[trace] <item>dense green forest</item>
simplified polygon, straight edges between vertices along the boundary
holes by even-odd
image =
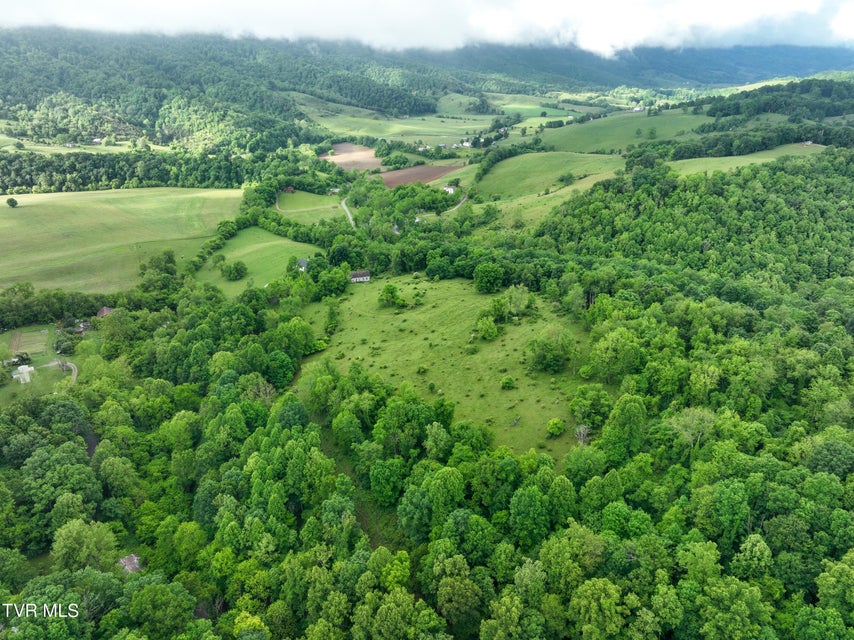
[[[21,192],[151,186],[245,186],[239,211],[181,265],[171,250],[141,263],[139,283],[132,290],[94,294],[39,290],[24,282],[0,292],[0,328],[59,322],[66,329],[90,318],[94,329],[83,336],[61,331],[56,339],[80,371],[43,396],[21,393],[0,406],[0,600],[0,638],[128,640],[565,639],[852,640],[854,631],[854,154],[846,125],[823,120],[850,114],[851,84],[812,81],[686,104],[718,119],[691,139],[700,147],[770,111],[784,118],[768,124],[777,133],[819,124],[833,146],[816,155],[682,177],[666,164],[678,148],[653,139],[626,153],[626,169],[565,201],[535,226],[500,226],[501,202],[485,202],[474,188],[466,201],[435,187],[413,184],[387,189],[375,175],[341,170],[317,158],[318,147],[287,145],[233,155],[228,143],[208,154],[189,148],[109,154],[0,153],[0,189]],[[488,425],[454,418],[456,407],[439,393],[420,395],[408,381],[394,384],[357,363],[342,368],[326,347],[344,322],[338,306],[355,268],[370,268],[373,278],[417,272],[432,281],[464,278],[484,303],[470,325],[481,341],[548,308],[560,318],[558,329],[517,347],[531,371],[577,383],[548,432],[575,441],[564,458],[497,447]],[[35,137],[51,103],[82,108],[75,131],[97,122],[121,135],[192,137],[177,119],[188,89],[180,83],[195,77],[199,104],[230,104],[229,118],[260,104],[286,129],[298,118],[290,102],[265,102],[265,92],[210,80],[193,63],[240,55],[275,66],[274,42],[131,38],[125,62],[160,56],[132,91],[107,67],[68,80],[60,67],[79,63],[75,33],[57,44],[50,64],[55,84],[24,76],[2,87],[4,115]],[[264,286],[250,282],[234,299],[194,278],[215,252],[251,226],[319,248],[302,270],[295,257],[280,277]],[[327,64],[340,72],[314,84],[313,65],[295,57],[293,87],[356,102],[382,97],[390,109],[426,109],[441,79],[425,73],[423,94],[409,86],[372,94],[370,82],[395,87],[379,63],[364,85],[339,57]],[[277,196],[288,187],[324,196],[333,188],[355,208],[353,223],[340,216],[307,225],[277,208]],[[534,148],[498,147],[480,156],[483,174],[499,161]],[[310,122],[288,132],[292,143],[321,142]],[[376,304],[405,313],[406,304],[389,284]],[[584,332],[590,351],[580,351],[569,330]],[[0,57],[29,49],[22,35]],[[310,323],[306,316],[320,303],[326,322]],[[139,572],[118,565],[131,554],[139,556]],[[300,368],[307,356],[321,361],[308,377]],[[91,50],[106,47],[107,37],[89,34]],[[14,384],[4,368],[0,388]],[[42,614],[45,604],[67,615]],[[488,384],[506,384],[498,370]]]

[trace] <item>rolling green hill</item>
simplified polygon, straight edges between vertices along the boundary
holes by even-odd
[[[60,288],[89,292],[111,292],[132,286],[137,280],[139,266],[151,256],[168,249],[174,250],[179,260],[192,256],[203,242],[215,234],[216,225],[220,220],[234,218],[241,194],[238,190],[158,189],[30,195],[16,195],[19,205],[14,210],[4,206],[0,220],[0,289],[27,280],[40,288]]]

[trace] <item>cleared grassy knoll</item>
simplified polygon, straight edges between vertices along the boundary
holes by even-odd
[[[474,97],[455,93],[450,93],[439,97],[437,105],[437,114],[467,117],[476,115],[469,112],[469,108],[477,101]]]
[[[471,281],[457,280],[435,282],[411,276],[401,276],[350,286],[340,300],[340,327],[330,340],[328,349],[307,359],[299,379],[304,392],[313,372],[323,358],[331,358],[334,364],[345,371],[351,362],[360,362],[370,373],[377,373],[394,385],[408,380],[427,402],[441,395],[457,404],[454,420],[468,420],[489,426],[496,434],[496,444],[506,444],[520,453],[536,446],[560,459],[573,444],[574,438],[568,433],[554,440],[546,437],[546,423],[553,417],[568,418],[568,394],[580,382],[569,374],[553,375],[528,372],[523,361],[526,343],[555,326],[572,330],[582,350],[587,348],[586,334],[551,312],[541,300],[539,317],[507,325],[495,340],[486,342],[471,336],[479,312],[489,305],[492,296],[476,293]],[[383,285],[393,283],[404,300],[412,303],[416,289],[424,292],[424,305],[402,311],[378,306],[378,297]],[[322,304],[309,306],[307,316],[318,334],[322,334],[326,311]],[[504,376],[514,377],[516,388],[502,391],[499,384]]]
[[[667,139],[684,136],[686,140],[697,135],[690,131],[701,123],[712,121],[709,116],[687,114],[679,110],[663,113],[653,117],[647,116],[645,112],[625,112],[613,114],[608,117],[555,129],[547,129],[541,134],[544,144],[554,146],[557,151],[571,151],[585,153],[625,149],[630,144],[635,144],[650,139],[650,129],[654,129],[655,139]],[[637,129],[641,129],[641,134],[637,135]]]
[[[0,407],[17,399],[44,395],[53,391],[54,384],[66,376],[70,376],[70,372],[63,373],[58,366],[50,365],[58,356],[53,349],[54,325],[36,325],[17,329],[0,334],[0,354],[26,352],[32,357],[31,365],[36,370],[31,373],[31,382],[24,384],[14,380],[0,387]]]
[[[278,196],[278,210],[289,218],[304,224],[311,224],[316,221],[345,215],[340,205],[340,197],[336,195],[325,196],[299,191],[292,193],[283,193]]]
[[[556,103],[558,99],[520,94],[486,94],[489,100],[508,114],[520,113],[524,118],[539,117],[542,112],[546,112],[546,117],[551,119],[560,118],[566,119],[570,116],[579,115],[582,111],[574,109],[569,105],[556,109],[552,107],[543,107],[542,103]]]
[[[685,175],[719,170],[726,171],[750,164],[772,161],[785,156],[799,156],[812,155],[821,152],[826,146],[815,144],[806,145],[799,143],[780,146],[772,149],[745,155],[708,158],[699,158],[670,162],[669,164],[676,170]]]
[[[157,188],[110,191],[17,195],[18,208],[4,207],[0,216],[0,289],[25,280],[40,288],[60,288],[89,292],[115,291],[133,286],[137,281],[139,265],[150,257],[167,249],[174,250],[179,262],[194,255],[204,240],[214,235],[216,224],[223,219],[235,217],[242,194],[241,190],[217,190]]]
[[[262,287],[271,280],[282,277],[290,257],[304,258],[311,257],[319,250],[316,246],[297,242],[276,235],[257,227],[251,227],[240,231],[236,236],[227,241],[225,248],[219,252],[225,256],[227,262],[243,261],[247,266],[249,275],[238,281],[228,281],[221,275],[219,267],[213,265],[211,260],[195,275],[199,281],[212,283],[218,287],[228,296],[237,296],[251,283],[255,286]]]
[[[563,187],[558,180],[563,175],[571,173],[577,177],[588,176],[600,179],[613,175],[614,170],[624,166],[624,160],[618,156],[564,152],[546,152],[526,154],[507,159],[497,164],[483,179],[479,185],[479,191],[486,196],[499,196],[503,198],[511,198]]]

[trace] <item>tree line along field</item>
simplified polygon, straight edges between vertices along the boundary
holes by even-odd
[[[506,445],[520,454],[535,446],[559,461],[575,441],[569,433],[554,439],[548,437],[546,427],[550,418],[569,420],[567,404],[576,386],[584,381],[568,372],[554,375],[530,371],[526,359],[527,343],[558,328],[567,329],[566,318],[557,317],[542,301],[535,315],[505,325],[495,340],[478,339],[475,327],[478,316],[499,294],[488,295],[476,292],[471,282],[466,280],[432,281],[426,277],[398,276],[352,285],[339,300],[341,320],[325,351],[307,359],[300,377],[302,387],[306,390],[325,360],[345,370],[353,363],[360,363],[368,373],[379,375],[396,385],[406,382],[413,385],[419,395],[429,399],[443,397],[455,403],[455,419],[486,425],[495,435],[497,445]],[[386,284],[395,286],[403,300],[412,305],[422,295],[422,304],[404,309],[382,307],[377,298]],[[323,328],[327,307],[319,303],[306,309],[306,316],[318,334]],[[580,353],[586,353],[588,336],[580,327],[570,326]],[[513,381],[512,388],[502,390],[501,381],[509,376]]]
[[[16,283],[30,281],[40,288],[59,288],[87,292],[111,292],[131,287],[137,280],[140,263],[166,249],[173,249],[179,258],[191,256],[206,239],[212,237],[218,221],[234,217],[242,193],[238,190],[214,190],[156,188],[139,190],[17,195],[17,208],[4,207],[0,216],[0,289]]]

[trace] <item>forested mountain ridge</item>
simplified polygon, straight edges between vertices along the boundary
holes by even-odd
[[[93,32],[30,28],[1,31],[4,44],[0,59],[0,118],[9,119],[8,134],[43,142],[87,143],[96,138],[144,136],[159,144],[179,143],[196,148],[215,148],[229,138],[236,151],[272,150],[295,140],[310,142],[322,140],[326,133],[304,115],[287,92],[307,93],[333,103],[358,106],[393,115],[413,115],[436,112],[438,98],[450,92],[472,96],[474,105],[484,91],[533,94],[570,89],[603,90],[619,86],[674,88],[732,85],[784,75],[803,75],[832,70],[849,70],[854,64],[847,49],[780,47],[669,51],[645,48],[606,59],[573,48],[472,46],[450,52],[409,51],[385,52],[352,43],[264,40],[200,35],[177,37],[138,34],[112,35]]]

